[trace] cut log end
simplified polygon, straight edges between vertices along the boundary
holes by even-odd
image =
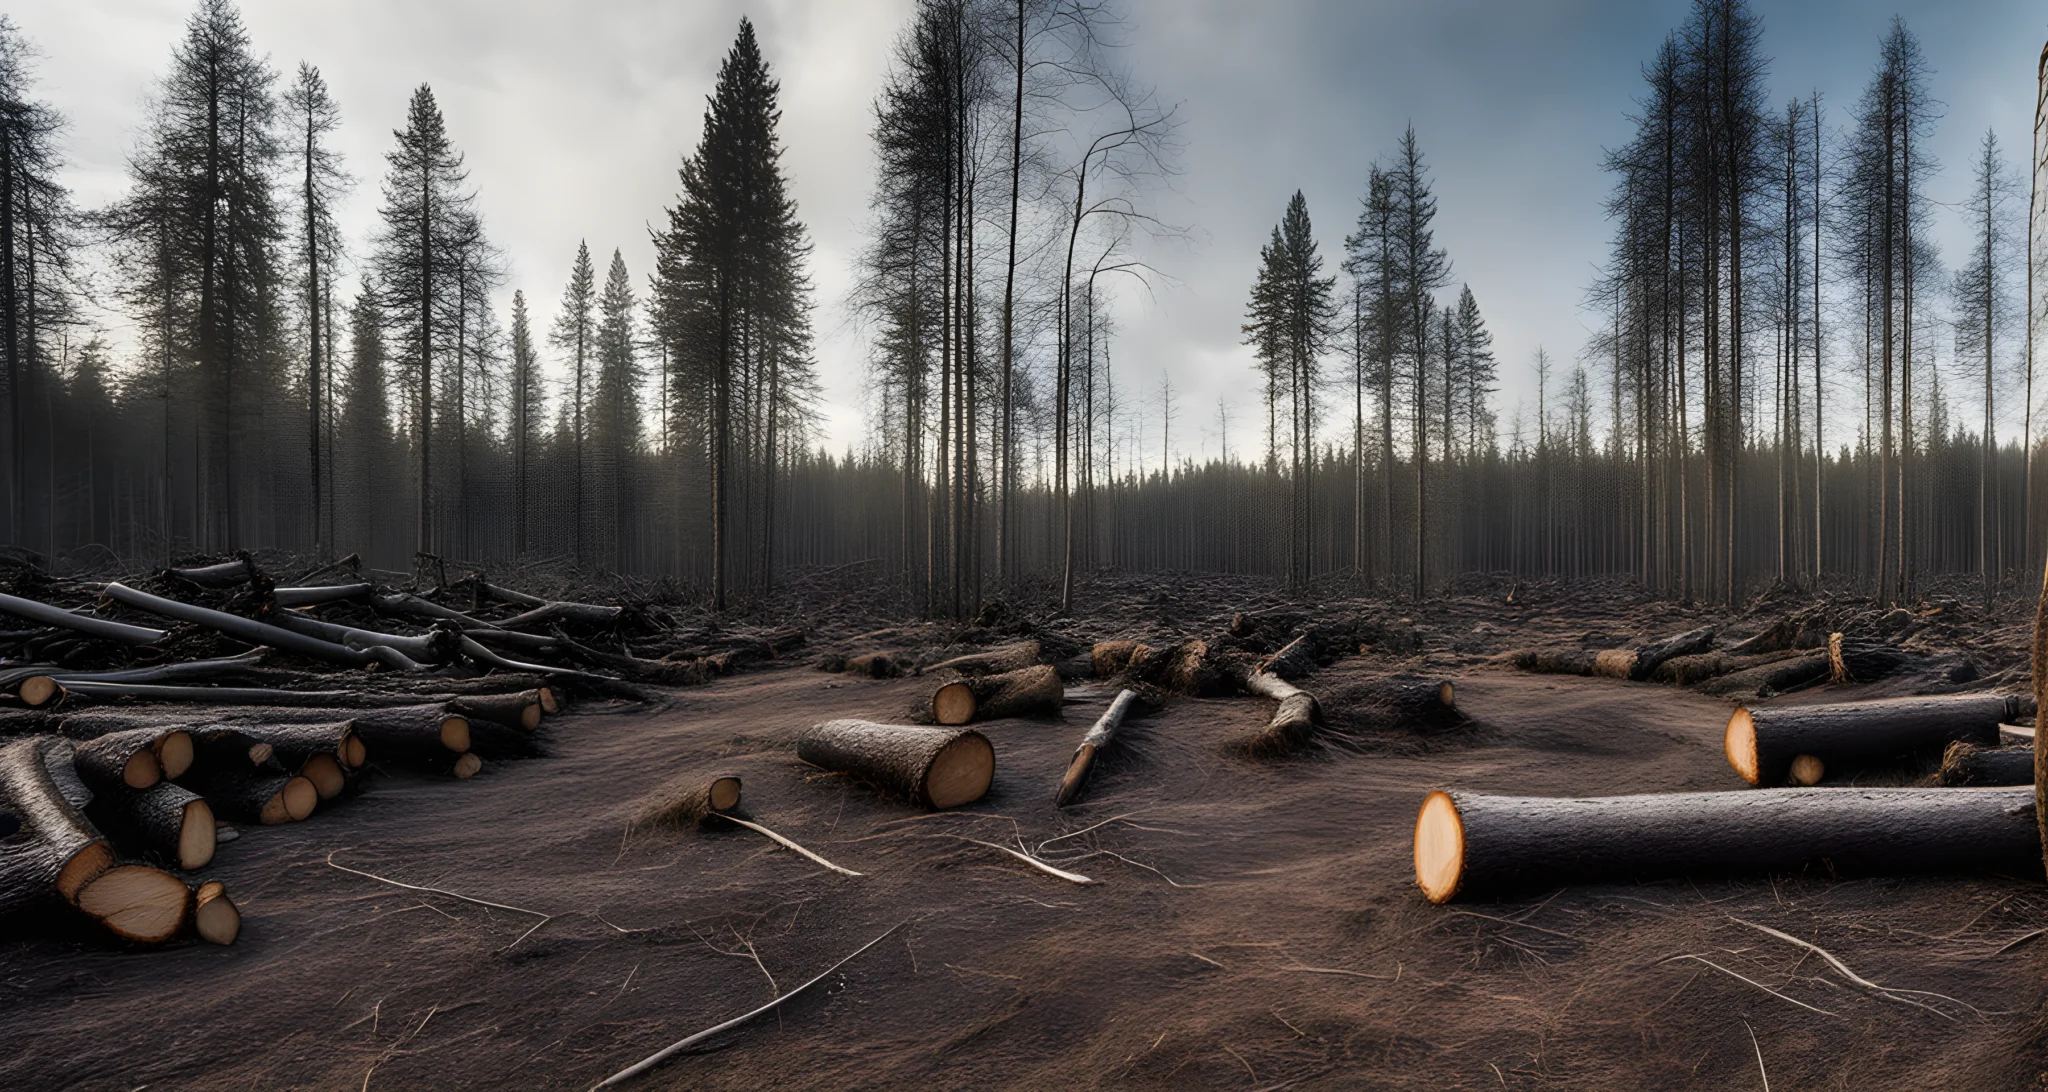
[[[18,695],[24,704],[33,707],[42,706],[61,694],[62,687],[50,676],[37,675],[23,681],[18,688]]]
[[[1825,772],[1825,766],[1822,760],[1815,755],[1803,754],[1794,758],[1790,765],[1790,778],[1793,783],[1800,786],[1811,786],[1819,783]]]
[[[707,801],[711,810],[719,812],[731,811],[740,802],[742,785],[740,778],[733,776],[724,776],[716,779],[709,788],[707,795]]]
[[[465,717],[451,714],[443,718],[440,727],[440,738],[443,745],[450,751],[460,753],[469,751],[471,744],[469,722]]]
[[[173,779],[180,777],[190,769],[195,757],[194,741],[187,731],[179,730],[167,733],[156,742],[153,750],[164,779]]]
[[[177,846],[179,868],[189,871],[203,867],[211,861],[217,844],[217,827],[211,807],[202,799],[195,798],[187,802],[183,810]]]
[[[965,683],[956,681],[944,685],[935,692],[932,701],[932,713],[937,723],[952,726],[968,724],[973,720],[977,703],[972,689]]]
[[[238,909],[225,892],[224,885],[217,881],[208,881],[198,888],[194,897],[193,923],[195,931],[202,940],[219,945],[232,945],[238,936],[241,920]]]
[[[1760,784],[1760,766],[1755,727],[1751,712],[1745,707],[1740,707],[1731,716],[1724,735],[1724,753],[1728,762],[1745,781],[1752,785]]]
[[[708,780],[693,777],[659,792],[648,799],[634,813],[629,824],[629,833],[642,833],[665,829],[681,829],[710,822],[716,814],[732,812],[738,805],[742,795],[742,781],[736,774],[716,775]]]
[[[332,755],[316,754],[309,757],[301,766],[298,773],[312,783],[320,799],[327,800],[337,797],[346,788],[346,777],[339,762]]]
[[[114,934],[125,939],[143,943],[161,943],[175,937],[184,927],[192,894],[183,881],[159,869],[141,865],[120,865],[104,872],[80,890],[78,908],[97,919]]]
[[[483,764],[481,757],[473,753],[464,753],[457,758],[451,768],[452,775],[458,779],[467,779],[479,772]]]
[[[1625,679],[1631,678],[1635,669],[1639,654],[1635,650],[1621,649],[1612,649],[1598,652],[1595,659],[1592,673],[1597,676]]]
[[[1418,885],[1428,900],[1436,904],[1446,903],[1457,894],[1463,879],[1465,844],[1463,823],[1454,800],[1446,792],[1434,791],[1427,796],[1420,810],[1415,829],[1413,855]]]
[[[150,788],[162,779],[162,768],[154,754],[147,750],[142,750],[132,754],[122,768],[122,782],[130,788],[138,790]]]
[[[1455,687],[1451,681],[1445,680],[1438,686],[1438,700],[1445,708],[1455,708]]]
[[[994,770],[993,747],[979,732],[967,732],[946,744],[932,761],[926,773],[922,793],[933,808],[940,809],[955,807],[981,799],[987,792],[992,782]]]
[[[538,689],[537,693],[540,707],[545,714],[551,715],[557,713],[560,707],[558,698],[552,688],[543,686]]]
[[[312,813],[319,799],[319,794],[312,781],[302,776],[295,776],[287,781],[281,789],[265,802],[261,809],[260,820],[264,825],[277,825],[304,820]]]
[[[344,764],[352,769],[361,767],[365,763],[367,756],[367,749],[365,744],[357,737],[352,732],[344,742],[341,749],[341,757]]]
[[[112,867],[114,862],[112,850],[103,839],[89,842],[72,855],[59,872],[54,884],[59,895],[70,903],[77,904],[83,890],[89,883]]]

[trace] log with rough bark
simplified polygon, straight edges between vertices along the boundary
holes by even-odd
[[[993,748],[983,734],[970,730],[885,724],[853,719],[840,719],[817,724],[799,735],[796,752],[801,760],[824,769],[846,773],[870,783],[883,791],[929,807],[943,809],[971,803],[985,795],[991,783],[995,765]]]
[[[109,599],[161,616],[202,626],[252,644],[267,645],[311,658],[352,667],[360,667],[383,661],[371,652],[347,647],[287,629],[224,612],[180,602],[130,588],[117,582],[109,582],[103,591]]]
[[[43,705],[63,692],[64,684],[80,682],[129,684],[165,684],[197,679],[209,679],[240,674],[262,665],[269,655],[269,649],[260,647],[236,656],[169,663],[140,668],[87,672],[71,672],[53,669],[19,679],[17,693],[24,703],[32,707]]]
[[[103,837],[84,817],[51,776],[44,741],[26,737],[0,744],[0,814],[7,817],[16,830],[0,843],[0,913],[11,912],[52,896],[75,904],[84,885],[112,865],[112,853]]]
[[[1456,687],[1451,679],[1411,676],[1386,676],[1352,684],[1346,699],[1367,707],[1368,711],[1395,725],[1423,726],[1440,725],[1463,719],[1456,705]]]
[[[91,637],[129,645],[144,646],[158,644],[166,634],[164,630],[127,624],[76,613],[40,602],[0,593],[0,611],[47,626],[65,629]]]
[[[2048,566],[2044,566],[2042,593],[2038,596],[2030,661],[2033,703],[2037,709],[2048,708]],[[2036,731],[2033,739],[2035,808],[2038,835],[2042,844],[2041,852],[2044,864],[2048,864],[2048,743],[2043,740],[2043,733]]]
[[[1266,727],[1244,743],[1245,752],[1258,757],[1280,756],[1298,751],[1311,740],[1323,720],[1320,705],[1312,695],[1275,675],[1260,671],[1252,671],[1245,676],[1242,686],[1248,693],[1275,700],[1277,705]]]
[[[1600,880],[1742,871],[1787,871],[1824,858],[1833,866],[1883,872],[2003,868],[2041,860],[2030,790],[1921,788],[1868,789],[1790,789],[1742,793],[1712,792],[1569,799],[1496,796],[1459,791],[1428,794],[1414,828],[1414,862],[1418,884],[1430,902],[1501,893],[1532,887],[1554,887],[1560,880]]]
[[[1260,662],[1259,670],[1275,675],[1284,680],[1290,681],[1306,677],[1314,671],[1317,665],[1316,653],[1320,643],[1320,637],[1313,629],[1296,637],[1280,649]]]
[[[2030,744],[1988,747],[1961,741],[1949,744],[1937,775],[1937,782],[1944,786],[2012,786],[2033,784],[2034,774],[2033,749]]]
[[[1591,650],[1579,649],[1528,649],[1507,654],[1507,661],[1518,669],[1529,673],[1598,676],[1627,679],[1631,678],[1639,653],[1626,649]]]
[[[742,780],[735,773],[710,776],[689,776],[645,801],[634,813],[629,823],[629,834],[641,834],[660,829],[684,829],[713,822],[716,813],[728,813],[737,807],[741,798]]]
[[[1937,752],[1955,740],[1995,747],[2000,722],[2021,715],[2028,699],[2000,694],[1966,694],[1815,705],[1739,707],[1729,719],[1724,735],[1724,753],[1731,766],[1750,784],[1770,786],[1785,782],[1794,759],[1803,755],[1817,758],[1829,771],[1840,772],[1913,755]]]
[[[356,737],[379,762],[455,772],[451,764],[470,750],[470,723],[466,717],[445,711],[435,704],[367,711],[359,714],[351,721]]]
[[[538,730],[546,711],[545,688],[503,694],[462,696],[451,699],[444,704],[445,711],[466,717],[472,721],[486,721],[529,732]]]
[[[1057,791],[1055,801],[1056,807],[1065,807],[1078,798],[1085,785],[1096,755],[1112,743],[1123,720],[1140,695],[1135,690],[1123,689],[1115,697],[1107,709],[1084,736],[1073,756]]]
[[[1716,631],[1711,627],[1700,627],[1660,641],[1650,642],[1637,647],[1629,677],[1638,681],[1650,678],[1666,662],[1678,657],[1694,655],[1709,651],[1712,647]]]
[[[188,924],[193,893],[181,879],[159,869],[142,864],[122,864],[110,868],[93,879],[80,892],[77,906],[116,936],[135,943],[160,944],[175,938]]]
[[[415,700],[410,696],[389,697],[358,690],[297,691],[271,688],[189,686],[110,682],[95,680],[58,680],[62,693],[81,702],[132,702],[193,704],[231,706],[293,706],[323,708],[409,704]]]
[[[272,758],[286,771],[304,777],[313,784],[321,800],[334,799],[346,789],[353,774],[366,760],[368,748],[357,735],[353,722],[337,721],[317,724],[262,723],[245,726],[241,731],[248,738],[270,749]]]
[[[238,909],[227,895],[223,884],[218,881],[203,882],[194,892],[192,916],[194,931],[202,940],[219,945],[231,945],[238,936],[241,920]]]
[[[616,623],[622,612],[621,607],[571,602],[542,602],[528,611],[494,623],[498,628],[519,629],[548,623],[568,622],[586,626],[601,627]]]
[[[1064,687],[1057,672],[1050,664],[1031,667],[999,674],[965,677],[945,683],[934,692],[930,704],[930,714],[940,725],[958,725],[979,721],[1038,715],[1058,715],[1064,695]]]
[[[1829,635],[1827,648],[1830,682],[1837,684],[1875,681],[1888,675],[1906,662],[1908,656],[1904,651],[1890,646],[1847,643],[1842,633],[1836,632]]]
[[[1727,652],[1707,652],[1670,658],[1663,662],[1651,677],[1653,681],[1681,686],[1689,686],[1713,679],[1794,658],[1799,654],[1788,650],[1748,654],[1738,654]]]
[[[144,790],[116,791],[100,794],[88,812],[89,817],[127,851],[138,849],[171,867],[188,871],[203,867],[213,858],[216,841],[216,825],[211,807],[199,794],[172,782],[162,782]]]
[[[851,657],[844,660],[840,670],[849,675],[879,679],[901,678],[906,672],[906,658],[902,653],[886,652],[872,652]]]
[[[1825,651],[1815,651],[1782,660],[1767,663],[1708,680],[1696,687],[1700,692],[1733,698],[1768,697],[1822,680],[1830,669]]]
[[[974,653],[957,656],[922,667],[919,673],[935,673],[946,671],[965,676],[1001,674],[1037,666],[1041,658],[1041,647],[1037,641],[1023,641]]]
[[[83,812],[95,798],[93,790],[86,785],[76,769],[76,745],[71,740],[54,736],[37,737],[46,771],[62,798],[74,808]]]
[[[284,772],[280,767],[273,765],[242,770],[222,769],[195,770],[185,778],[183,785],[204,797],[217,817],[224,817],[234,822],[274,825],[300,821],[311,815],[319,800],[318,790],[309,779]]]
[[[97,791],[118,786],[136,790],[148,788],[166,777],[174,778],[183,775],[192,765],[194,751],[191,736],[185,730],[145,727],[110,733],[79,744],[76,750],[75,766],[83,780]]]

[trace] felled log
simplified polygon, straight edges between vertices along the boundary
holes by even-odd
[[[906,673],[906,657],[899,653],[887,652],[871,652],[844,659],[841,669],[846,674],[878,679],[898,678]]]
[[[1697,687],[1700,692],[1735,698],[1769,697],[1821,679],[1828,673],[1829,667],[1825,651],[1816,651],[1786,659],[1767,663],[1708,680]]]
[[[1773,651],[1753,654],[1737,654],[1730,652],[1708,652],[1675,657],[1665,660],[1650,677],[1654,681],[1681,686],[1686,686],[1797,657],[1792,651]]]
[[[1425,798],[1415,826],[1414,862],[1418,884],[1431,902],[1555,885],[1558,881],[1789,870],[1822,858],[1837,866],[1884,872],[2001,868],[2040,859],[2030,789],[1895,788],[1891,789],[1773,789],[1750,793],[1709,792],[1589,798],[1534,798],[1438,791]]]
[[[1289,681],[1302,678],[1313,672],[1316,666],[1315,655],[1319,640],[1313,630],[1300,635],[1261,662],[1259,669]]]
[[[1454,681],[1448,679],[1411,676],[1387,676],[1355,683],[1349,688],[1348,700],[1370,706],[1370,711],[1395,724],[1408,725],[1440,724],[1462,718],[1456,705]]]
[[[308,778],[287,773],[275,766],[241,770],[225,769],[195,770],[185,778],[183,785],[204,797],[217,817],[223,816],[234,822],[274,825],[300,821],[311,815],[319,800],[318,790]]]
[[[296,691],[271,688],[188,686],[58,679],[63,694],[85,701],[171,703],[187,703],[230,706],[296,706],[326,708],[412,702],[410,697],[389,697],[357,690]]]
[[[252,577],[254,570],[248,559],[244,557],[204,566],[178,568],[174,567],[164,570],[164,575],[185,581],[201,587],[214,588],[230,587],[248,580]]]
[[[2033,785],[2035,776],[2033,750],[2030,744],[1986,747],[1973,743],[1960,741],[1949,744],[1936,777],[1942,786],[2004,786]]]
[[[1665,662],[1678,657],[1698,654],[1711,649],[1715,633],[1713,627],[1700,627],[1663,640],[1638,646],[1629,677],[1640,681],[1651,677]]]
[[[1085,784],[1097,754],[1112,743],[1123,720],[1139,697],[1136,690],[1123,689],[1114,698],[1108,708],[1083,737],[1072,758],[1056,794],[1055,807],[1065,807],[1078,798]]]
[[[454,772],[452,765],[458,757],[470,750],[470,725],[467,718],[432,704],[366,711],[357,715],[351,722],[356,736],[370,753],[383,762]]]
[[[193,763],[193,746],[190,734],[180,729],[138,728],[108,734],[79,744],[75,756],[75,767],[86,783],[95,788],[123,786],[129,789],[147,789],[165,777],[175,778],[185,773]]]
[[[509,618],[497,621],[494,625],[506,629],[518,629],[546,623],[564,621],[589,626],[606,626],[615,623],[623,612],[621,607],[571,602],[542,602],[527,611]]]
[[[1152,682],[1174,693],[1197,697],[1216,696],[1227,692],[1234,686],[1227,669],[1206,640],[1196,639],[1182,643],[1169,658],[1156,680],[1139,680]]]
[[[1591,650],[1578,649],[1527,649],[1508,654],[1508,661],[1518,669],[1529,673],[1598,676],[1626,679],[1632,677],[1638,656],[1637,651],[1626,649]]]
[[[253,737],[241,729],[216,725],[187,728],[194,750],[193,765],[238,770],[260,766],[270,762],[273,756],[273,745]]]
[[[546,752],[538,736],[530,732],[481,719],[469,721],[470,752],[482,759],[523,759],[543,756]]]
[[[213,858],[216,842],[216,825],[211,807],[200,795],[172,782],[162,782],[144,790],[117,791],[101,794],[87,813],[96,824],[128,849],[138,848],[172,867],[188,871],[203,867]]]
[[[47,626],[61,628],[96,638],[136,646],[154,645],[164,638],[165,630],[127,624],[76,613],[44,603],[11,595],[0,594],[0,611]]]
[[[943,725],[960,725],[979,720],[989,720],[1036,715],[1057,715],[1063,700],[1064,688],[1056,670],[1048,664],[999,674],[966,677],[945,683],[934,692],[929,709],[934,720]]]
[[[1884,677],[1905,663],[1909,656],[1902,650],[1886,645],[1848,644],[1840,632],[1829,634],[1827,650],[1830,669],[1830,682],[1837,684],[1875,681]]]
[[[273,615],[278,627],[341,647],[366,650],[379,647],[392,649],[414,663],[439,663],[452,658],[455,652],[453,635],[437,631],[423,635],[400,635],[336,624],[291,611],[285,611]]]
[[[304,777],[313,784],[321,800],[334,799],[346,789],[352,772],[364,764],[368,748],[358,736],[352,722],[337,721],[320,724],[253,724],[241,729],[248,738],[270,748],[272,757],[288,772]]]
[[[1094,677],[1101,679],[1111,678],[1123,672],[1139,649],[1145,647],[1139,642],[1128,639],[1096,642],[1091,651]]]
[[[1940,749],[1958,740],[1988,747],[1997,745],[1999,722],[2019,716],[2028,699],[1996,694],[1964,694],[1818,705],[1739,707],[1729,719],[1724,735],[1724,753],[1731,766],[1751,785],[1781,785],[1798,755],[1813,755],[1830,770],[1839,771]]]
[[[272,590],[272,603],[279,608],[296,608],[320,605],[367,597],[373,592],[373,585],[365,582],[339,585],[299,587],[277,587]]]
[[[238,936],[241,921],[238,909],[227,895],[223,884],[218,881],[206,881],[194,891],[192,919],[195,934],[207,942],[220,945],[231,945]]]
[[[180,602],[130,588],[117,582],[109,582],[103,591],[109,599],[165,617],[202,626],[252,644],[267,645],[312,658],[353,667],[384,661],[367,651],[350,648],[291,630],[220,611]]]
[[[461,715],[473,722],[482,720],[529,732],[539,729],[544,714],[543,689],[534,689],[507,694],[460,696],[445,702],[444,709],[448,712]]]
[[[79,775],[75,763],[75,743],[61,737],[45,736],[38,738],[45,770],[61,797],[74,808],[83,813],[95,798],[95,794]],[[20,825],[16,822],[2,837],[11,836]]]
[[[1260,670],[1246,674],[1242,686],[1249,693],[1275,700],[1277,705],[1266,727],[1244,744],[1245,751],[1254,756],[1277,756],[1296,752],[1311,740],[1322,720],[1320,705],[1312,695],[1275,675]]]
[[[16,693],[29,706],[41,706],[62,692],[64,683],[70,682],[164,684],[196,679],[205,679],[237,674],[260,665],[269,655],[268,648],[260,648],[235,656],[169,663],[141,668],[88,672],[73,672],[54,669],[21,678]]]
[[[888,793],[940,810],[970,803],[985,795],[992,781],[995,765],[993,748],[983,734],[970,730],[884,724],[852,719],[840,719],[817,724],[800,734],[796,751],[801,760],[824,769],[851,774]]]
[[[636,810],[629,824],[629,833],[637,834],[663,828],[680,829],[706,824],[718,813],[728,813],[738,806],[741,796],[741,779],[735,773],[708,777],[698,776],[687,777],[669,789],[649,799]]]
[[[0,914],[16,910],[54,895],[76,905],[82,887],[113,864],[112,853],[104,839],[61,791],[49,772],[43,741],[29,737],[0,744],[0,815],[9,816],[16,830],[0,843]]]
[[[1041,647],[1037,641],[1023,641],[975,653],[958,656],[923,667],[920,672],[929,673],[948,671],[964,676],[999,674],[1022,670],[1038,665],[1041,657]]]

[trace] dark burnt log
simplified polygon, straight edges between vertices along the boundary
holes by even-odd
[[[517,759],[544,757],[547,753],[538,737],[526,731],[485,720],[472,720],[469,725],[471,753],[488,760]]]
[[[1079,799],[1097,755],[1111,745],[1123,721],[1139,697],[1138,691],[1123,688],[1115,697],[1108,708],[1083,737],[1056,792],[1055,805],[1062,808]]]
[[[295,585],[305,585],[314,579],[338,572],[346,572],[352,576],[360,576],[362,567],[360,556],[354,552],[339,559],[322,564],[295,577],[288,582]]]
[[[135,646],[155,645],[165,637],[165,630],[127,624],[76,613],[57,607],[12,595],[0,594],[0,611],[46,626],[63,629],[99,639]]]
[[[1598,676],[1626,679],[1632,678],[1638,654],[1635,650],[1621,649],[1593,650],[1579,649],[1527,649],[1506,654],[1505,660],[1519,670],[1532,673]]]
[[[176,783],[165,781],[143,790],[115,791],[101,794],[87,813],[89,818],[126,851],[140,852],[167,866],[189,872],[202,867],[212,859],[216,843],[216,825],[210,805],[198,794]]]
[[[958,725],[980,721],[1040,715],[1058,715],[1064,696],[1064,688],[1057,671],[1049,665],[1038,665],[1027,668],[998,674],[965,677],[945,683],[934,691],[929,708],[931,717],[941,725]]]
[[[75,752],[74,764],[82,780],[97,793],[117,788],[136,790],[149,788],[166,777],[179,777],[192,765],[193,747],[190,735],[180,728],[141,727],[111,733],[79,743]]]
[[[318,790],[308,778],[287,773],[273,764],[238,770],[226,768],[196,769],[187,775],[181,784],[204,797],[217,817],[224,817],[234,822],[276,825],[300,821],[311,815],[319,800]]]
[[[1794,758],[1812,755],[1826,772],[1839,773],[1919,754],[1938,752],[1952,742],[1960,741],[1996,747],[2000,722],[2019,716],[2030,701],[2019,696],[1992,694],[1966,694],[1815,705],[1739,707],[1729,719],[1724,735],[1724,753],[1731,766],[1751,785],[1781,785],[1790,773]]]
[[[105,593],[111,600],[165,617],[202,626],[252,644],[267,645],[310,658],[352,667],[361,667],[384,661],[369,651],[350,648],[291,630],[220,611],[183,603],[147,593],[114,582],[106,585]]]
[[[1712,627],[1700,627],[1663,640],[1640,645],[1635,650],[1636,654],[1628,677],[1640,681],[1650,678],[1666,661],[1679,657],[1710,651],[1716,633]]]
[[[1260,662],[1259,669],[1288,681],[1304,678],[1315,670],[1320,642],[1319,636],[1313,629],[1296,637],[1280,649]]]
[[[269,655],[269,649],[260,647],[236,656],[167,663],[153,666],[115,670],[81,672],[52,669],[19,678],[17,693],[26,705],[39,706],[60,694],[64,684],[75,682],[110,684],[164,684],[199,679],[210,679],[244,674],[261,666]]]
[[[442,663],[454,658],[456,650],[452,636],[438,631],[424,635],[399,635],[335,624],[290,611],[281,611],[272,616],[279,627],[342,647],[362,649],[381,647],[393,649],[409,660],[419,664]]]
[[[971,803],[986,794],[994,774],[994,752],[986,737],[972,730],[886,724],[842,718],[815,725],[798,736],[797,753],[801,760],[820,768],[852,775],[887,793],[939,810]]]
[[[373,585],[366,583],[304,587],[279,587],[272,590],[271,604],[280,609],[316,606],[365,598],[373,592]]]
[[[29,738],[0,743],[0,814],[8,817],[16,831],[0,843],[0,914],[12,912],[53,896],[75,904],[82,887],[113,864],[113,856],[106,842],[71,802],[51,777],[42,739]]]
[[[1359,711],[1379,723],[1391,727],[1428,728],[1447,726],[1464,720],[1464,716],[1457,706],[1455,684],[1451,679],[1417,676],[1395,675],[1362,680],[1347,687],[1345,701],[1359,705]]]
[[[1944,786],[2005,786],[2032,785],[2034,778],[2033,748],[2031,744],[1985,747],[1974,743],[1958,741],[1948,746],[1937,774],[1937,782]]]
[[[621,607],[571,602],[545,602],[529,610],[509,618],[499,620],[494,624],[500,629],[518,629],[553,623],[568,623],[590,628],[604,628],[616,624],[622,613]]]
[[[708,664],[698,660],[679,662],[645,659],[627,654],[604,651],[577,642],[558,628],[549,639],[585,662],[635,680],[665,686],[693,686],[707,683],[715,672]],[[489,634],[475,634],[480,638],[488,638]]]
[[[629,821],[628,835],[640,835],[664,829],[681,830],[693,827],[716,825],[719,813],[732,813],[741,801],[742,779],[735,773],[709,776],[689,775],[650,797],[637,808]]]
[[[957,656],[921,667],[920,673],[952,672],[964,676],[1000,674],[1021,670],[1038,665],[1041,657],[1040,644],[1035,641],[1023,641],[979,652]]]
[[[1830,669],[1825,651],[1816,651],[1760,665],[1708,680],[1696,687],[1700,692],[1738,699],[1768,697],[1823,680]]]
[[[1841,684],[1877,681],[1903,666],[1909,658],[1907,653],[1892,646],[1848,643],[1840,632],[1829,634],[1827,649],[1830,669],[1830,683]]]
[[[900,653],[890,652],[872,652],[854,656],[843,661],[842,670],[846,674],[875,679],[889,679],[902,677],[909,669],[908,657]]]
[[[449,771],[456,758],[470,750],[471,734],[469,721],[461,715],[448,712],[436,704],[369,711],[358,715],[351,722],[368,755],[379,763],[441,771]]]
[[[464,716],[472,722],[486,721],[530,733],[540,728],[545,712],[542,688],[516,692],[487,695],[457,696],[443,704],[446,711]]]
[[[1651,680],[1681,686],[1690,686],[1713,679],[1794,658],[1799,654],[1788,650],[1750,654],[1736,654],[1729,652],[1709,652],[1670,658],[1659,665]]]
[[[411,704],[417,699],[412,695],[384,695],[362,690],[332,690],[302,691],[265,688],[186,686],[103,682],[96,680],[61,682],[66,697],[82,702],[127,702],[192,704],[216,706],[261,706],[327,708]]]
[[[1823,859],[1833,867],[1889,873],[2013,868],[2041,861],[2031,789],[1895,788],[1891,789],[1791,788],[1744,793],[1712,792],[1569,799],[1496,796],[1458,791],[1429,793],[1414,827],[1414,862],[1418,884],[1432,903],[1553,886],[1562,881],[1794,870]]]
[[[250,581],[257,571],[250,559],[245,556],[228,561],[202,566],[165,569],[162,575],[200,587],[211,589],[224,589]]]
[[[459,639],[462,652],[478,665],[521,674],[537,674],[582,686],[590,692],[634,700],[646,700],[646,695],[634,687],[612,678],[580,670],[518,661],[503,656],[483,646],[464,634]]]

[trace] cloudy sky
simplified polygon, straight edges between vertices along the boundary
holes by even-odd
[[[1625,139],[1642,64],[1687,10],[1682,0],[1129,0],[1135,30],[1126,60],[1185,119],[1183,173],[1156,206],[1163,218],[1192,226],[1192,242],[1149,253],[1171,280],[1119,301],[1118,380],[1151,394],[1170,375],[1177,402],[1176,451],[1215,454],[1218,401],[1251,410],[1249,360],[1236,332],[1256,251],[1295,189],[1303,190],[1330,263],[1355,214],[1367,171],[1412,120],[1438,180],[1440,240],[1489,319],[1503,365],[1502,417],[1534,389],[1527,365],[1538,344],[1570,361],[1588,338],[1582,295],[1605,248],[1600,151]],[[345,114],[340,144],[358,181],[344,223],[360,240],[373,219],[382,160],[412,88],[430,82],[469,166],[491,234],[510,257],[509,291],[523,287],[541,325],[550,320],[579,239],[601,256],[618,247],[642,285],[652,257],[647,231],[674,197],[676,165],[698,136],[704,100],[741,14],[751,16],[783,87],[785,162],[813,241],[829,445],[840,450],[864,437],[862,347],[842,308],[869,198],[871,104],[911,0],[355,0],[342,4],[244,0],[243,11],[257,49],[287,72],[303,59],[322,68]],[[1921,36],[1945,115],[1933,153],[1948,167],[1928,186],[1935,201],[1960,202],[1974,144],[1991,127],[2020,163],[2031,138],[2035,62],[2048,28],[2040,0],[1906,0],[1894,5],[1827,0],[1757,0],[1777,99],[1819,92],[1837,124],[1868,78],[1878,39],[1896,12]],[[9,12],[42,52],[42,94],[70,118],[71,183],[88,207],[118,196],[146,96],[192,8],[189,0],[14,0]],[[1959,216],[1943,212],[1938,231],[1952,254],[1963,244]]]

